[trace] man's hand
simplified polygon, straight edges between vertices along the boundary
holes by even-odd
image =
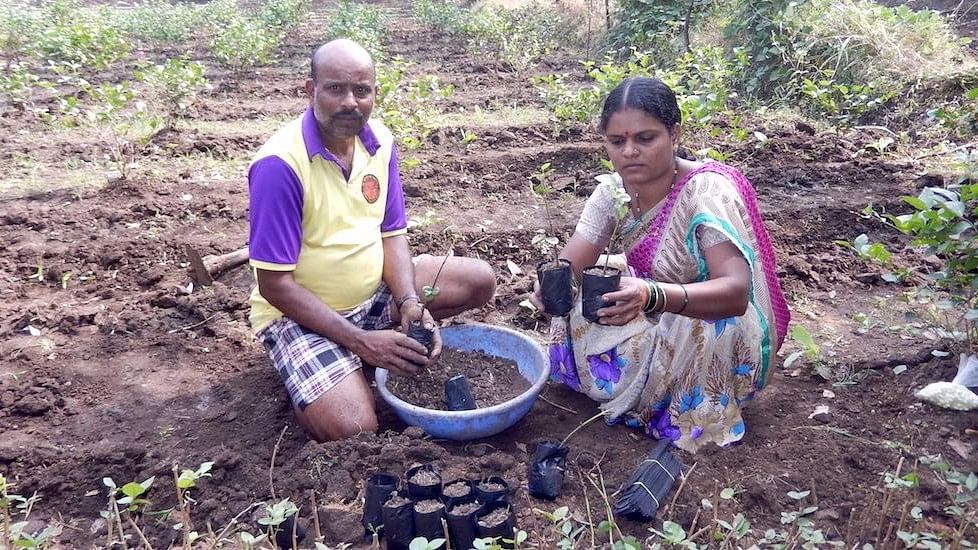
[[[406,334],[412,322],[416,321],[420,321],[425,328],[432,330],[433,334],[432,343],[432,349],[429,357],[430,361],[434,361],[440,354],[442,350],[442,343],[438,326],[427,308],[422,309],[420,302],[413,299],[403,302],[399,310],[400,316],[401,331]]]
[[[357,337],[357,345],[352,351],[361,358],[364,363],[377,367],[384,368],[396,374],[409,376],[416,374],[419,368],[428,364],[429,360],[426,349],[423,345],[401,333],[393,330],[365,330]]]
[[[607,325],[622,326],[628,323],[642,313],[649,297],[647,284],[641,279],[633,277],[621,277],[619,290],[602,295],[609,305],[598,310],[599,323]]]

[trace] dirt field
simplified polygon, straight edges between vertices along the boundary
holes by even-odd
[[[334,444],[312,444],[294,424],[285,392],[247,324],[247,296],[254,281],[244,267],[228,273],[211,286],[188,290],[187,244],[206,254],[229,252],[247,244],[246,163],[272,130],[304,109],[303,67],[325,9],[317,6],[315,16],[281,53],[275,66],[235,75],[222,71],[199,44],[191,53],[206,64],[215,89],[204,97],[191,122],[157,137],[129,180],[106,185],[90,161],[99,154],[98,144],[73,132],[57,132],[13,110],[0,117],[0,164],[9,182],[0,210],[0,472],[16,483],[19,494],[40,494],[33,518],[64,523],[64,547],[104,545],[105,476],[120,483],[159,476],[151,497],[156,511],[172,507],[175,496],[164,484],[175,462],[184,468],[215,460],[213,476],[201,482],[193,512],[196,529],[218,531],[251,503],[271,499],[270,461],[284,427],[271,473],[276,497],[292,496],[308,522],[310,489],[316,490],[326,543],[360,543],[360,495],[365,477],[379,470],[401,474],[415,462],[434,461],[446,479],[500,474],[513,489],[519,524],[542,549],[556,545],[547,520],[533,510],[569,505],[581,520],[605,518],[603,498],[592,481],[601,479],[611,495],[654,444],[623,427],[591,424],[574,437],[562,495],[555,503],[530,499],[526,491],[526,463],[535,439],[563,436],[597,411],[595,404],[562,387],[549,386],[528,417],[500,436],[465,444],[430,440],[404,425],[382,404],[382,432]],[[952,378],[957,360],[930,353],[951,348],[928,337],[900,297],[907,287],[888,285],[834,241],[866,233],[882,239],[891,235],[858,214],[868,204],[898,209],[899,198],[943,177],[905,155],[874,156],[862,147],[881,137],[871,129],[840,133],[790,124],[760,128],[770,139],[762,148],[725,139],[690,138],[690,149],[708,146],[733,154],[729,160],[755,183],[774,242],[795,321],[809,328],[834,367],[833,381],[813,376],[807,369],[777,370],[745,415],[749,431],[740,446],[680,456],[690,474],[674,501],[659,515],[689,528],[742,513],[757,532],[782,528],[782,513],[800,509],[789,491],[811,491],[803,505],[819,507],[812,520],[832,540],[897,548],[896,530],[907,527],[910,506],[921,506],[923,518],[915,529],[940,533],[957,525],[946,512],[949,487],[926,466],[919,466],[919,489],[902,493],[884,488],[882,473],[909,473],[921,456],[941,454],[959,472],[978,468],[978,413],[953,413],[918,403],[911,394],[925,383]],[[410,214],[422,222],[410,232],[415,253],[439,253],[455,239],[457,252],[489,261],[498,270],[498,295],[485,309],[458,318],[508,326],[542,339],[547,324],[518,305],[533,285],[528,274],[511,274],[507,260],[529,273],[539,258],[530,241],[542,222],[541,205],[528,195],[528,176],[543,162],[552,162],[559,173],[561,226],[569,234],[597,173],[603,152],[596,134],[584,127],[554,138],[537,94],[521,75],[465,53],[450,38],[426,32],[411,18],[409,4],[387,0],[383,7],[400,19],[388,49],[413,63],[412,74],[435,74],[458,88],[448,107],[460,125],[441,128],[420,153],[423,165],[403,173]],[[145,517],[146,531],[158,549],[180,536],[168,519]],[[576,67],[575,59],[556,57],[530,71],[538,75]],[[620,521],[621,532],[644,539],[652,525]],[[521,123],[474,112],[529,112]],[[463,146],[459,128],[473,130],[479,139]],[[602,541],[587,531],[581,545],[598,547]],[[736,490],[730,500],[718,496],[726,487]],[[702,511],[702,499],[714,501],[713,511]],[[23,191],[28,180],[41,191]],[[830,412],[812,417],[822,404]]]

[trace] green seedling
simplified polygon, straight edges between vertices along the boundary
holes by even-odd
[[[478,137],[475,133],[467,129],[460,129],[460,140],[463,145],[467,145],[476,141]]]
[[[549,181],[555,171],[551,162],[543,163],[530,177],[531,192],[542,199],[548,230],[541,229],[536,231],[531,241],[533,245],[537,246],[544,255],[552,256],[552,260],[557,260],[557,254],[559,241],[555,234],[550,204],[550,198],[554,190]]]
[[[580,525],[575,527],[573,518],[567,505],[558,508],[551,512],[534,508],[533,511],[542,516],[552,523],[552,534],[556,537],[555,548],[562,550],[573,550],[577,539],[585,529],[585,525]]]
[[[437,550],[446,544],[446,540],[442,538],[435,538],[430,541],[424,537],[417,537],[412,540],[409,545],[409,550]]]

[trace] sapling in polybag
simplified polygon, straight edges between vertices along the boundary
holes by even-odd
[[[961,411],[978,410],[978,396],[967,388],[978,386],[978,357],[971,355],[966,357],[963,353],[960,358],[957,374],[951,382],[937,382],[929,384],[914,394],[916,397],[927,402],[944,408]]]

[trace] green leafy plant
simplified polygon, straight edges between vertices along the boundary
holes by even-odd
[[[345,38],[355,41],[367,50],[378,63],[387,59],[386,50],[383,44],[383,38],[385,33],[384,12],[376,6],[345,0],[341,0],[333,9],[329,25],[326,34],[329,39]]]
[[[922,267],[926,279],[918,291],[919,296],[935,296],[940,293],[934,304],[948,316],[948,322],[953,329],[961,328],[960,335],[974,347],[978,342],[978,225],[978,179],[974,178],[978,165],[978,150],[959,152],[957,159],[958,182],[945,188],[926,187],[916,196],[901,197],[914,209],[912,213],[899,215],[887,214],[868,209],[868,213],[912,238],[912,244],[922,249],[924,253],[939,258],[940,267]]]
[[[556,261],[559,241],[555,233],[550,203],[550,198],[554,190],[549,181],[556,170],[550,161],[543,164],[530,176],[531,192],[542,199],[544,207],[545,217],[548,228],[537,230],[531,241],[533,245],[537,246],[544,255],[551,256]]]
[[[164,114],[164,124],[166,128],[173,128],[177,120],[184,115],[196,99],[199,93],[210,88],[210,84],[204,75],[205,67],[200,63],[185,58],[168,59],[162,64],[154,64],[136,73],[137,78],[146,83],[152,88],[157,99],[163,106]]]
[[[822,352],[820,347],[815,341],[810,332],[802,325],[795,324],[791,326],[789,333],[792,339],[803,348],[794,352],[787,357],[784,362],[784,367],[788,368],[799,359],[803,357],[812,363],[817,365],[823,361]]]
[[[47,548],[62,531],[60,527],[52,525],[47,525],[38,532],[31,532],[27,531],[29,525],[28,520],[35,504],[39,499],[36,493],[30,497],[24,497],[20,495],[11,493],[12,486],[3,475],[0,475],[0,537],[0,546],[6,547],[7,543],[12,544],[12,548],[38,550]],[[15,513],[20,513],[23,521],[13,521]]]
[[[211,52],[218,61],[233,70],[241,70],[255,66],[266,65],[272,62],[273,53],[280,43],[280,34],[275,30],[271,29],[259,20],[246,18],[238,18],[233,21],[219,34],[213,39],[210,45]]]
[[[408,151],[414,151],[422,147],[435,128],[433,120],[440,113],[439,104],[454,94],[454,86],[444,84],[437,76],[423,75],[408,81],[405,75],[410,66],[401,59],[395,59],[391,62],[381,64],[378,68],[378,88],[377,107],[381,118],[397,137],[401,146]]]
[[[876,109],[894,96],[894,92],[881,90],[878,83],[872,82],[864,84],[851,83],[849,84],[837,82],[834,77],[834,70],[825,69],[821,71],[819,76],[802,78],[800,93],[814,101],[810,104],[811,111],[818,115],[822,115],[839,124],[852,124],[858,121],[861,116]]]
[[[620,227],[621,223],[628,211],[631,198],[623,186],[616,186],[612,188],[612,195],[613,213],[615,222],[609,242],[609,246],[605,256],[604,268],[607,269],[608,262],[612,253],[617,249],[617,241],[620,235]]]
[[[31,33],[35,36],[33,45],[45,59],[81,70],[92,71],[103,69],[126,56],[129,51],[129,43],[123,33],[109,24],[104,18],[93,12],[83,10],[71,0],[57,0],[50,5],[45,16],[48,20],[48,24],[42,26],[39,33]]]
[[[512,538],[500,537],[492,537],[478,538],[473,541],[473,547],[477,550],[503,550],[506,548],[512,548],[519,549],[523,543],[527,541],[528,535],[524,530],[517,530]],[[504,547],[503,544],[509,545]]]
[[[442,538],[435,538],[430,541],[426,538],[422,537],[417,537],[412,540],[409,545],[409,550],[437,550],[446,544],[446,540]]]
[[[163,0],[153,0],[126,10],[113,10],[106,12],[115,27],[120,29],[130,36],[154,44],[169,44],[178,43],[187,39],[198,25],[199,13],[202,9],[195,6],[183,4],[172,4]]]
[[[267,27],[280,30],[284,32],[294,27],[300,23],[308,10],[310,5],[310,0],[270,0],[262,3],[255,15],[255,18],[264,23]]]
[[[559,550],[573,550],[577,540],[586,527],[583,524],[575,526],[574,520],[568,506],[561,506],[551,512],[535,508],[532,510],[552,523],[552,533],[555,538],[553,541],[546,541]]]
[[[412,7],[415,19],[432,29],[445,31],[451,33],[459,33],[463,29],[468,12],[450,0],[415,0]]]
[[[958,136],[972,136],[978,133],[978,87],[973,87],[964,92],[961,100],[936,107],[928,111],[929,117]]]
[[[853,250],[861,259],[871,262],[877,265],[883,270],[880,276],[884,281],[893,283],[902,282],[908,278],[910,274],[909,270],[895,266],[892,259],[892,253],[881,243],[874,243],[869,241],[869,237],[865,234],[860,234],[851,242],[843,240],[835,240],[834,244]]]

